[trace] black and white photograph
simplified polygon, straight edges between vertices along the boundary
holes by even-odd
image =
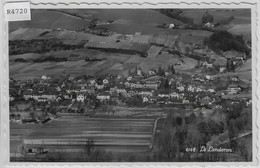
[[[31,9],[31,20],[10,22],[8,27],[9,87],[9,123],[10,149],[9,158],[10,162],[143,162],[252,162],[254,157],[253,130],[253,111],[252,100],[253,95],[252,62],[254,62],[252,51],[252,8],[180,8],[148,8],[144,9],[130,8],[126,9],[100,8],[77,9],[71,8]]]

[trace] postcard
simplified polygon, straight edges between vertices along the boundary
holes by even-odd
[[[259,69],[259,41],[259,2],[255,1],[212,2],[200,1],[165,1],[161,0],[145,1],[64,1],[60,0],[52,1],[32,0],[34,1],[2,1],[2,40],[0,88],[1,126],[1,163],[2,167],[28,166],[84,166],[88,167],[103,166],[136,166],[158,167],[201,166],[240,166],[259,167],[258,138],[259,128],[257,127],[259,103]]]

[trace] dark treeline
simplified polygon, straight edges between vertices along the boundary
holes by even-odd
[[[243,35],[234,35],[226,31],[219,31],[212,34],[208,39],[207,37],[204,41],[204,44],[208,46],[214,51],[217,53],[233,50],[238,51],[244,53],[245,53],[248,57],[250,53],[250,49],[247,47],[243,38]]]
[[[18,58],[13,61],[18,62],[26,63],[29,62],[36,63],[51,62],[64,62],[69,60],[65,57],[58,57],[48,56],[46,57],[40,58],[32,60],[27,60],[23,58]]]
[[[183,11],[179,9],[159,9],[159,12],[171,18],[172,18],[182,21],[184,23],[191,25],[195,24],[193,23],[193,19],[185,16],[181,16],[181,14]]]
[[[89,62],[96,61],[102,61],[107,59],[92,58],[88,57],[87,58],[86,56],[85,61],[91,61]]]
[[[36,63],[49,62],[62,62],[67,61],[67,58],[65,57],[57,57],[50,56],[42,58],[38,59],[32,61]]]
[[[141,56],[142,57],[147,57],[147,53],[145,50],[144,52],[142,51],[131,49],[122,49],[112,48],[108,48],[92,47],[86,47],[89,49],[93,49],[105,52],[117,53],[126,54],[134,55],[137,54]]]
[[[61,40],[57,39],[34,39],[32,40],[19,40],[9,41],[9,53],[10,55],[14,55],[28,53],[45,53],[51,51],[68,50],[72,50],[80,48],[83,48],[83,44],[79,45],[71,45],[63,44]]]

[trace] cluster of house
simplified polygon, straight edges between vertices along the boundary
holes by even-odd
[[[53,80],[46,75],[43,75],[41,80],[37,81],[29,80],[24,82],[11,80],[10,83],[10,101],[14,101],[17,97],[21,97],[26,100],[31,100],[39,102],[47,102],[54,101],[61,102],[67,100],[71,101],[72,100],[82,102],[90,100],[90,95],[101,101],[99,102],[107,103],[111,101],[120,101],[124,98],[132,98],[137,95],[143,102],[163,104],[178,103],[188,104],[190,103],[204,105],[209,105],[220,99],[223,94],[237,94],[242,90],[237,83],[239,82],[239,77],[231,77],[232,84],[229,85],[225,91],[221,91],[217,90],[212,83],[213,79],[208,75],[203,76],[201,75],[195,75],[184,77],[181,75],[171,74],[167,76],[161,76],[154,74],[144,77],[140,68],[138,68],[136,74],[126,77],[121,75],[113,76],[109,74],[103,77],[94,77],[75,79],[71,80],[67,79],[62,80]]]

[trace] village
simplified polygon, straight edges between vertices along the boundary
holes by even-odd
[[[223,101],[228,100],[232,100],[232,102],[243,102],[245,106],[249,106],[253,100],[250,99],[251,89],[249,85],[240,80],[238,76],[218,77],[202,74],[181,74],[175,71],[173,64],[165,70],[161,68],[149,70],[148,74],[144,73],[141,68],[136,67],[133,71],[129,70],[129,76],[107,74],[103,76],[82,76],[72,79],[70,77],[59,79],[52,78],[47,75],[42,75],[40,80],[17,81],[10,78],[10,105],[11,111],[10,115],[12,115],[12,111],[32,111],[36,109],[27,107],[21,110],[17,104],[26,104],[37,103],[47,104],[49,111],[51,111],[50,107],[55,106],[56,113],[81,113],[87,115],[94,115],[94,109],[98,108],[101,104],[110,106],[123,105],[148,106],[151,104],[162,104],[175,105],[190,109],[202,108],[207,109],[222,108]],[[21,118],[15,118],[22,122]]]

